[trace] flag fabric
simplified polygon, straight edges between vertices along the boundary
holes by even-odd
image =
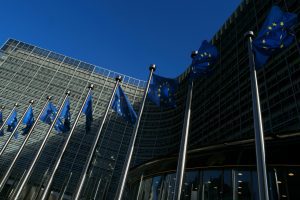
[[[27,135],[29,132],[35,121],[34,118],[32,106],[30,104],[30,106],[23,119],[23,122],[21,122],[25,125],[27,125],[22,129],[23,131],[22,135]]]
[[[7,129],[8,132],[13,132],[16,127],[18,122],[17,117],[17,112],[18,111],[14,110],[7,121],[8,128]],[[19,133],[15,132],[15,138],[18,138],[18,134]]]
[[[4,125],[3,124],[3,114],[1,110],[0,112],[0,126]],[[0,132],[0,136],[3,136],[4,135],[4,131],[3,128]]]
[[[60,133],[64,133],[68,131],[69,131],[68,124],[68,123],[70,119],[69,117],[70,115],[69,110],[70,112],[70,105],[68,99],[67,99],[65,103],[59,118],[58,118],[54,127],[57,132]],[[53,102],[49,102],[46,108],[42,114],[40,118],[41,121],[47,124],[51,125],[51,124],[54,120],[57,113],[57,108],[51,103]],[[66,126],[63,121],[64,119],[66,123]],[[67,117],[67,121],[66,119]]]
[[[70,130],[70,122],[71,118],[70,109],[70,101],[68,97],[61,112],[59,119],[57,121],[55,128],[58,132],[60,132],[64,133]],[[64,120],[64,122],[61,121]]]
[[[253,49],[255,57],[256,68],[260,68],[268,61],[269,57],[279,52],[283,49],[291,45],[294,41],[293,28],[297,22],[297,14],[287,12],[283,12],[278,6],[272,6],[272,7],[262,27],[257,36],[253,41]]]
[[[55,117],[56,112],[57,114],[57,110],[56,108],[53,104],[52,102],[48,102],[48,104],[46,108],[44,110],[41,116],[40,115],[40,120],[45,123],[50,125],[54,119]]]
[[[211,71],[208,67],[215,63],[217,59],[219,54],[217,49],[214,45],[210,44],[207,40],[204,40],[201,45],[198,51],[198,54],[193,58],[191,66],[191,70],[189,75],[189,79],[192,80],[202,76],[208,75],[212,72]]]
[[[92,94],[91,91],[86,101],[82,111],[86,116],[86,130],[89,131],[91,127],[91,124],[93,120],[93,116],[92,113],[93,115],[92,102]]]
[[[126,120],[130,122],[131,124],[135,124],[137,117],[136,113],[133,108],[131,104],[126,95],[122,89],[120,85],[119,85],[116,91],[113,102],[112,107],[115,112]]]
[[[178,80],[176,79],[172,79],[163,77],[153,74],[152,82],[150,85],[148,95],[149,99],[159,107],[172,108],[176,107],[175,94],[177,90],[178,86]]]

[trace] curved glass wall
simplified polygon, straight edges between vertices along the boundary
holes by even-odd
[[[183,200],[259,200],[258,192],[256,167],[252,167],[246,166],[244,167],[212,168],[193,169],[186,172],[185,175],[181,198]],[[128,199],[149,200],[173,200],[175,177],[174,171],[165,173],[143,178],[139,181],[137,181],[130,186]],[[268,169],[269,195],[271,200],[284,199],[299,199],[300,195],[300,166],[291,166],[279,167],[273,166]]]

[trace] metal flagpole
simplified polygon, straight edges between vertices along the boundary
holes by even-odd
[[[255,140],[256,156],[257,168],[259,192],[260,200],[269,200],[268,189],[267,177],[265,157],[265,153],[264,140],[262,120],[261,113],[259,94],[258,88],[257,77],[256,73],[254,55],[252,49],[252,38],[254,37],[254,33],[251,31],[245,33],[245,38],[247,38],[248,47],[249,61],[250,70],[251,86],[252,95],[253,113],[254,122]]]
[[[180,147],[179,156],[176,173],[176,181],[174,191],[174,195],[173,200],[180,200],[181,195],[181,191],[184,175],[186,159],[187,145],[188,145],[189,129],[191,112],[192,96],[193,85],[193,81],[191,81],[188,86],[188,93],[186,103],[185,114],[183,127]]]
[[[21,153],[30,137],[35,127],[39,120],[38,120],[42,114],[47,105],[51,98],[49,95],[47,98],[47,100],[43,108],[39,114],[37,118],[32,126],[30,130],[26,136],[19,149],[16,155],[13,160],[8,169],[5,173],[4,177],[1,179],[0,188],[0,192],[1,192],[6,182],[9,177],[14,166]]]
[[[53,128],[56,124],[56,122],[60,116],[62,110],[67,99],[70,94],[70,91],[67,91],[63,101],[53,121],[50,126],[46,135],[37,153],[23,180],[19,187],[15,197],[13,198],[16,200],[18,200],[20,197],[21,193],[27,182],[32,173],[33,169],[34,168],[36,163],[40,156],[46,144],[47,140],[48,139]],[[38,120],[37,118],[36,122]]]
[[[114,97],[116,90],[118,86],[121,81],[122,76],[118,76],[115,78],[116,82],[113,91],[111,95],[110,100],[107,106],[103,119],[98,132],[90,150],[90,154],[87,161],[83,171],[80,179],[79,182],[76,194],[74,199],[77,200],[79,199],[83,186],[84,183],[90,166],[92,162],[92,159],[95,153],[96,148],[99,139],[105,122]]]
[[[68,186],[73,173],[74,172],[70,172],[70,174],[64,187],[63,186],[63,190],[61,194],[60,193],[60,197],[59,200],[63,200],[64,199],[64,195],[66,190]]]
[[[18,103],[15,103],[13,108],[3,123],[0,128],[0,131],[3,129],[11,115],[14,111],[17,106],[18,108]]]
[[[117,192],[115,198],[117,200],[121,200],[124,191],[126,180],[127,180],[127,176],[129,169],[131,161],[134,148],[137,135],[140,122],[144,107],[150,84],[152,78],[153,72],[154,72],[156,68],[155,64],[152,64],[149,68],[150,72],[146,88],[145,88],[142,102],[138,116],[137,121],[134,128],[133,134],[130,141],[129,147],[125,161],[125,163],[123,169],[120,180],[117,190]]]
[[[73,134],[80,117],[83,109],[90,94],[94,87],[92,83],[91,85],[90,83],[89,90],[81,107],[70,132],[67,138],[59,155],[58,158],[55,163],[53,170],[49,179],[47,182],[47,184],[43,193],[41,200],[46,200],[51,186],[52,184],[53,179],[58,168],[61,162],[63,156],[68,145]]]
[[[141,189],[143,182],[144,175],[143,177],[144,174],[142,174],[140,180],[140,182],[139,186],[136,200],[139,200],[140,192],[141,194]]]
[[[16,133],[19,126],[22,122],[25,116],[29,109],[32,105],[34,102],[35,101],[31,100],[29,101],[29,105],[21,118],[18,122],[16,126],[12,132],[3,146],[0,152],[0,158],[6,149],[9,143],[13,137],[15,133]],[[0,186],[0,191],[1,189],[1,184]]]

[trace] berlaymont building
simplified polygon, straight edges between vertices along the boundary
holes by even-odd
[[[257,34],[272,4],[276,4],[286,11],[300,14],[300,2],[296,0],[244,0],[210,41],[216,46],[220,54],[211,77],[197,79],[194,86],[187,159],[181,195],[181,199],[188,200],[236,200],[259,199],[257,179],[251,92],[247,47],[243,34],[250,30]],[[0,63],[0,104],[6,106],[3,110],[3,118],[8,116],[15,103],[20,104],[17,108],[19,118],[27,107],[30,100],[34,100],[33,109],[36,117],[41,110],[48,95],[52,96],[52,102],[58,106],[63,100],[66,91],[70,89],[71,115],[71,123],[75,118],[85,97],[90,83],[94,84],[93,97],[93,120],[90,131],[85,130],[85,116],[81,117],[54,178],[49,199],[73,199],[83,170],[115,84],[115,77],[119,75],[123,77],[121,84],[137,113],[141,103],[146,81],[137,79],[115,72],[13,39],[9,39],[1,46]],[[270,59],[267,65],[257,72],[265,140],[268,186],[270,199],[283,199],[296,200],[300,198],[300,161],[299,157],[300,143],[300,53],[299,45],[300,28],[296,29],[296,41],[288,48]],[[184,114],[188,83],[185,72],[178,77],[179,88],[176,94],[176,109],[159,108],[147,99],[142,117],[123,199],[134,200],[167,200],[173,198],[176,178],[176,172]],[[117,116],[114,111],[110,109],[99,140],[88,175],[82,189],[81,199],[114,199],[134,126]],[[58,134],[53,131],[21,195],[22,199],[39,200],[51,173],[55,162],[68,133]],[[39,122],[16,163],[0,195],[1,200],[13,199],[20,184],[40,146],[49,126]],[[0,176],[2,179],[25,137],[20,135],[17,139],[12,139],[0,159]],[[4,136],[0,137],[1,145],[8,139],[9,133],[5,131]],[[145,69],[149,63],[145,63]]]

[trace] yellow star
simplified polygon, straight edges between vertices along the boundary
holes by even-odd
[[[274,23],[271,24],[274,26],[274,27],[278,25],[274,22]]]
[[[280,24],[280,26],[284,26],[284,22],[281,21]]]
[[[272,30],[272,27],[270,26],[267,28],[270,30]]]
[[[281,43],[280,48],[283,48],[284,46],[284,44],[282,44]]]
[[[203,54],[200,54],[201,57],[203,57]]]
[[[210,63],[208,61],[208,66],[210,66]]]
[[[209,52],[208,56],[211,57],[211,54]]]
[[[266,42],[265,38],[264,40],[263,38],[262,43],[265,44]]]
[[[207,56],[207,54],[208,53],[204,52],[204,55]]]
[[[261,48],[268,49],[268,47],[264,46]]]

